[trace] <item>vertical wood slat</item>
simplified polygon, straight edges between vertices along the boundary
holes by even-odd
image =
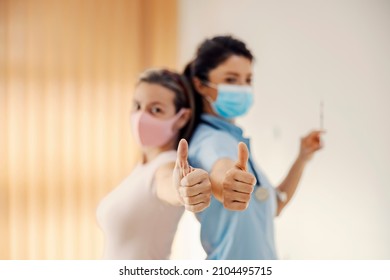
[[[26,31],[26,39],[25,64],[27,76],[25,81],[26,87],[27,105],[26,118],[26,126],[28,138],[27,143],[27,173],[26,184],[28,185],[27,200],[27,218],[26,216],[28,240],[35,240],[35,242],[28,242],[26,250],[29,252],[29,258],[36,259],[41,258],[44,250],[44,244],[41,229],[45,227],[43,226],[44,212],[44,196],[38,185],[43,184],[43,168],[37,168],[36,166],[42,166],[41,148],[44,143],[44,137],[41,124],[44,122],[44,116],[42,111],[37,109],[36,102],[41,99],[39,96],[39,76],[34,69],[34,52],[33,48],[34,34],[35,32],[30,24]],[[26,13],[26,22],[31,23],[31,13]],[[25,10],[29,11],[33,5],[29,1]]]
[[[26,71],[24,67],[23,54],[25,52],[26,38],[24,30],[27,26],[27,22],[21,20],[26,15],[21,2],[16,2],[9,8],[9,20],[14,17],[18,20],[12,24],[8,33],[8,39],[16,43],[17,46],[8,48],[8,54],[15,62],[15,66],[10,63],[9,73],[10,77],[8,103],[7,113],[9,117],[8,132],[8,146],[9,174],[10,172],[9,184],[13,187],[9,189],[10,215],[11,258],[13,258],[23,251],[27,246],[27,238],[25,238],[27,230],[25,219],[27,213],[26,209],[27,199],[26,194],[27,190],[26,177],[27,173],[26,156],[27,149],[26,144],[26,118],[25,113],[27,108],[25,92]],[[23,206],[16,209],[17,204]]]
[[[139,30],[142,34],[142,39],[141,43],[144,50],[141,57],[141,68],[148,68],[152,66],[164,67],[165,66],[174,69],[177,67],[176,63],[178,55],[176,40],[176,35],[178,31],[177,20],[178,6],[175,0],[162,1],[158,0],[145,0],[141,2],[141,9],[144,15],[140,19],[140,28]],[[174,63],[166,65],[167,60]]]
[[[6,116],[8,101],[6,93],[8,78],[9,77],[7,63],[8,51],[6,43],[8,36],[8,32],[6,25],[8,18],[8,4],[4,1],[0,1],[0,224],[1,232],[0,253],[0,259],[6,259],[10,258],[11,249],[10,242],[11,242],[10,235],[10,221],[9,217],[10,213],[9,192],[9,179],[8,142],[8,138],[5,133],[9,130]]]
[[[95,211],[100,199],[127,175],[136,158],[130,135],[128,115],[133,85],[138,74],[147,66],[176,66],[176,34],[171,32],[176,28],[176,1],[148,1],[146,8],[143,0],[56,1],[42,0],[12,1],[0,1],[0,29],[1,35],[0,62],[0,222],[0,259],[88,259],[99,258],[102,252],[103,239],[95,218]],[[152,9],[155,17],[145,17],[142,11],[149,13]],[[145,42],[152,42],[146,53]],[[174,20],[161,21],[161,18],[170,18]]]

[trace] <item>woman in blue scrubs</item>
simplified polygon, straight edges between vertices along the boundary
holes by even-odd
[[[210,175],[213,196],[209,208],[196,215],[201,224],[201,243],[207,254],[207,259],[277,259],[274,236],[274,217],[280,214],[295,192],[305,167],[315,152],[321,149],[320,137],[321,131],[313,131],[301,139],[301,143],[299,155],[282,183],[275,188],[270,183],[259,167],[255,163],[251,154],[250,140],[244,137],[241,128],[235,125],[235,118],[242,116],[250,109],[253,101],[253,94],[251,84],[252,76],[253,56],[244,43],[230,36],[219,36],[204,41],[198,48],[195,58],[187,66],[184,72],[191,83],[196,97],[196,113],[198,125],[190,142],[189,151],[189,163],[193,166],[206,170]]]

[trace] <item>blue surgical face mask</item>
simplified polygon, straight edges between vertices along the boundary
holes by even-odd
[[[217,89],[218,93],[216,101],[211,103],[215,112],[220,116],[227,119],[232,119],[246,114],[249,110],[253,103],[253,90],[251,86],[232,85],[226,84],[218,84]],[[209,83],[206,83],[211,87],[215,88],[215,86]]]

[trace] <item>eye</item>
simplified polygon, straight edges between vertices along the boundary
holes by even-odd
[[[250,85],[252,84],[252,78],[248,78],[246,81],[247,84]]]
[[[137,101],[134,101],[132,107],[132,111],[135,112],[139,110],[140,110],[141,106],[140,105]]]
[[[237,78],[233,77],[229,77],[225,78],[224,82],[230,84],[236,84],[237,82]]]
[[[150,112],[154,115],[158,115],[163,113],[163,111],[161,107],[157,106],[153,106],[152,108],[151,106]]]

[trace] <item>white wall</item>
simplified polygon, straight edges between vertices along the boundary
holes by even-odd
[[[298,152],[299,138],[310,130],[319,127],[319,102],[325,100],[325,149],[316,155],[306,170],[295,198],[276,222],[278,252],[281,259],[390,259],[390,42],[390,1],[320,1],[196,0],[180,0],[180,59],[182,67],[193,55],[196,47],[205,37],[220,34],[232,34],[244,40],[256,56],[255,73],[256,102],[249,115],[239,120],[247,135],[252,138],[254,156],[274,184],[279,184]],[[204,258],[204,253],[199,246],[199,226],[187,215],[180,229],[176,244],[191,244],[191,252],[186,252],[181,245],[175,251],[175,257]]]

